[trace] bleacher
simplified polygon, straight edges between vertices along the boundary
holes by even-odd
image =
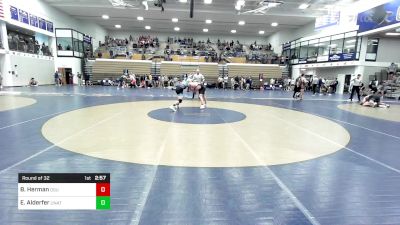
[[[138,74],[150,74],[152,63],[152,61],[148,60],[131,60],[101,59],[96,59],[93,65],[93,72],[92,81],[101,80],[105,78],[110,78],[115,79],[122,75],[124,69],[128,69],[131,72]]]
[[[231,77],[240,76],[247,77],[251,77],[253,81],[252,84],[252,88],[258,89],[261,85],[264,85],[264,83],[269,81],[271,78],[278,79],[282,78],[282,70],[280,66],[279,65],[269,64],[249,64],[233,63],[229,63],[228,65],[227,63],[228,76]],[[261,83],[258,79],[260,74],[263,74],[263,78],[265,80]]]
[[[160,74],[162,75],[173,76],[185,74],[189,74],[195,72],[198,67],[203,75],[204,75],[207,82],[215,83],[218,77],[218,64],[216,63],[191,63],[185,62],[179,63],[167,61],[162,61],[164,62],[161,62],[160,70]]]
[[[247,76],[258,77],[259,74],[263,74],[264,79],[269,78],[278,78],[282,77],[282,71],[279,65],[267,64],[247,64],[229,63],[228,65],[227,63],[229,77],[236,76],[236,75],[241,76]]]

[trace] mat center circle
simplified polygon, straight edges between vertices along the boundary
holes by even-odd
[[[181,107],[175,112],[168,108],[164,108],[153,110],[148,113],[148,116],[154,119],[163,121],[176,123],[195,124],[219,124],[237,122],[245,119],[246,115],[240,112],[235,111],[227,109],[215,108],[199,109],[198,107]]]

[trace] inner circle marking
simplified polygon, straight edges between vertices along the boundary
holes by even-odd
[[[163,108],[154,110],[149,112],[148,115],[151,118],[163,121],[176,123],[195,124],[217,124],[237,122],[245,119],[246,115],[242,113],[233,110],[216,108],[199,109],[199,107],[181,107],[175,112],[168,108]]]

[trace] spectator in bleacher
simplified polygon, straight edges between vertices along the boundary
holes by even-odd
[[[242,75],[239,79],[241,80],[239,82],[240,90],[244,90],[245,80],[243,76]]]
[[[231,83],[231,89],[234,89],[235,87],[235,81],[234,77],[231,77],[230,81]]]
[[[250,75],[246,80],[246,90],[250,90],[252,86],[252,79]]]
[[[135,88],[137,87],[136,82],[136,78],[135,74],[130,73],[128,79],[130,88],[134,87]]]
[[[164,75],[160,75],[159,80],[160,84],[160,88],[165,88],[165,82],[164,84],[165,80],[165,76]]]
[[[219,76],[217,80],[217,87],[218,89],[223,88],[223,82],[224,78],[223,80],[222,76]]]
[[[228,87],[228,82],[229,78],[228,75],[225,75],[223,79],[223,89],[227,89]]]

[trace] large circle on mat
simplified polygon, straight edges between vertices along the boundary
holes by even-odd
[[[0,96],[0,112],[3,111],[16,109],[24,107],[35,104],[37,102],[35,99],[23,97],[9,96]]]
[[[246,115],[245,119],[233,123],[201,124],[173,123],[152,118],[148,114],[154,110],[168,107],[174,101],[139,101],[135,102],[103,105],[79,109],[55,117],[46,122],[42,128],[42,132],[45,138],[56,145],[70,151],[98,158],[143,164],[194,167],[239,167],[284,164],[308,160],[334,153],[346,146],[350,139],[349,133],[340,125],[324,118],[301,112],[281,108],[250,104],[222,102],[208,102],[208,107],[235,111]],[[199,101],[184,101],[183,107],[199,107]],[[164,111],[173,116],[173,111]],[[198,108],[198,112],[207,112],[208,109],[202,111]]]
[[[340,104],[342,105],[338,105],[338,108],[352,113],[377,119],[387,120],[391,121],[400,122],[400,105],[391,105],[390,108],[381,108],[377,107],[377,108],[362,106],[358,104]]]

